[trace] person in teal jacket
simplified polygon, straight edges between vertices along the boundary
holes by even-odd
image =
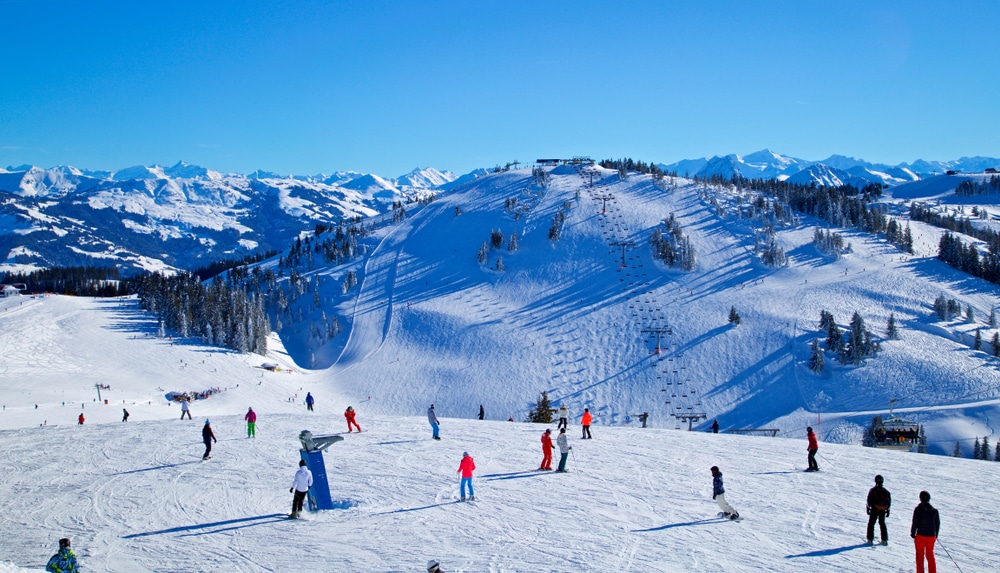
[[[70,547],[70,539],[66,538],[59,539],[59,551],[49,559],[45,569],[46,573],[75,573],[79,571],[77,561],[75,555]]]

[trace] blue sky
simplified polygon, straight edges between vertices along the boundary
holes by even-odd
[[[69,164],[90,169],[117,169],[136,164],[170,164],[182,160],[224,171],[248,172],[258,168],[297,175],[353,169],[395,178],[419,165],[464,172],[509,161],[558,156],[625,157],[667,163],[687,158],[770,149],[804,159],[821,159],[836,153],[887,163],[977,155],[1000,156],[1000,79],[996,22],[1000,21],[1000,2],[673,2],[361,1],[63,2],[39,0],[0,0],[0,166]]]

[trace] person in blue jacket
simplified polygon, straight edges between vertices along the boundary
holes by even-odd
[[[307,392],[307,394],[306,399],[305,399],[308,411],[314,411],[313,407],[314,403],[314,399],[311,394],[311,392]]]
[[[79,571],[76,557],[70,546],[70,538],[63,538],[59,540],[59,551],[49,559],[45,569],[46,573],[75,573]]]

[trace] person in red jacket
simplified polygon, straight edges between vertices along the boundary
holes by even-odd
[[[808,444],[807,448],[808,452],[808,469],[805,471],[818,471],[819,469],[815,457],[818,450],[818,440],[816,435],[811,427],[807,427],[807,432]]]
[[[584,414],[582,415],[581,422],[583,432],[582,439],[591,439],[590,426],[592,421],[592,417],[589,411],[589,408],[585,408]]]
[[[83,425],[85,421],[84,414],[81,412],[78,417],[78,423],[79,425]]]
[[[349,434],[352,430],[352,425],[357,428],[357,432],[361,432],[361,428],[357,423],[355,419],[356,413],[350,405],[344,413],[347,422]]]
[[[461,501],[475,501],[473,486],[472,482],[473,472],[476,468],[474,460],[468,452],[464,452],[463,457],[457,472],[461,474],[460,490],[461,494]],[[469,497],[467,499],[465,492],[468,486]]]
[[[552,442],[550,429],[546,429],[541,438],[543,455],[543,459],[539,468],[541,470],[551,470],[553,444]]]

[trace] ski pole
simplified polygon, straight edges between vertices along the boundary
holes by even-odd
[[[961,569],[957,563],[954,559],[950,554],[945,546],[938,540],[937,542],[945,552],[946,554],[956,567],[958,569],[959,573],[963,573]]]

